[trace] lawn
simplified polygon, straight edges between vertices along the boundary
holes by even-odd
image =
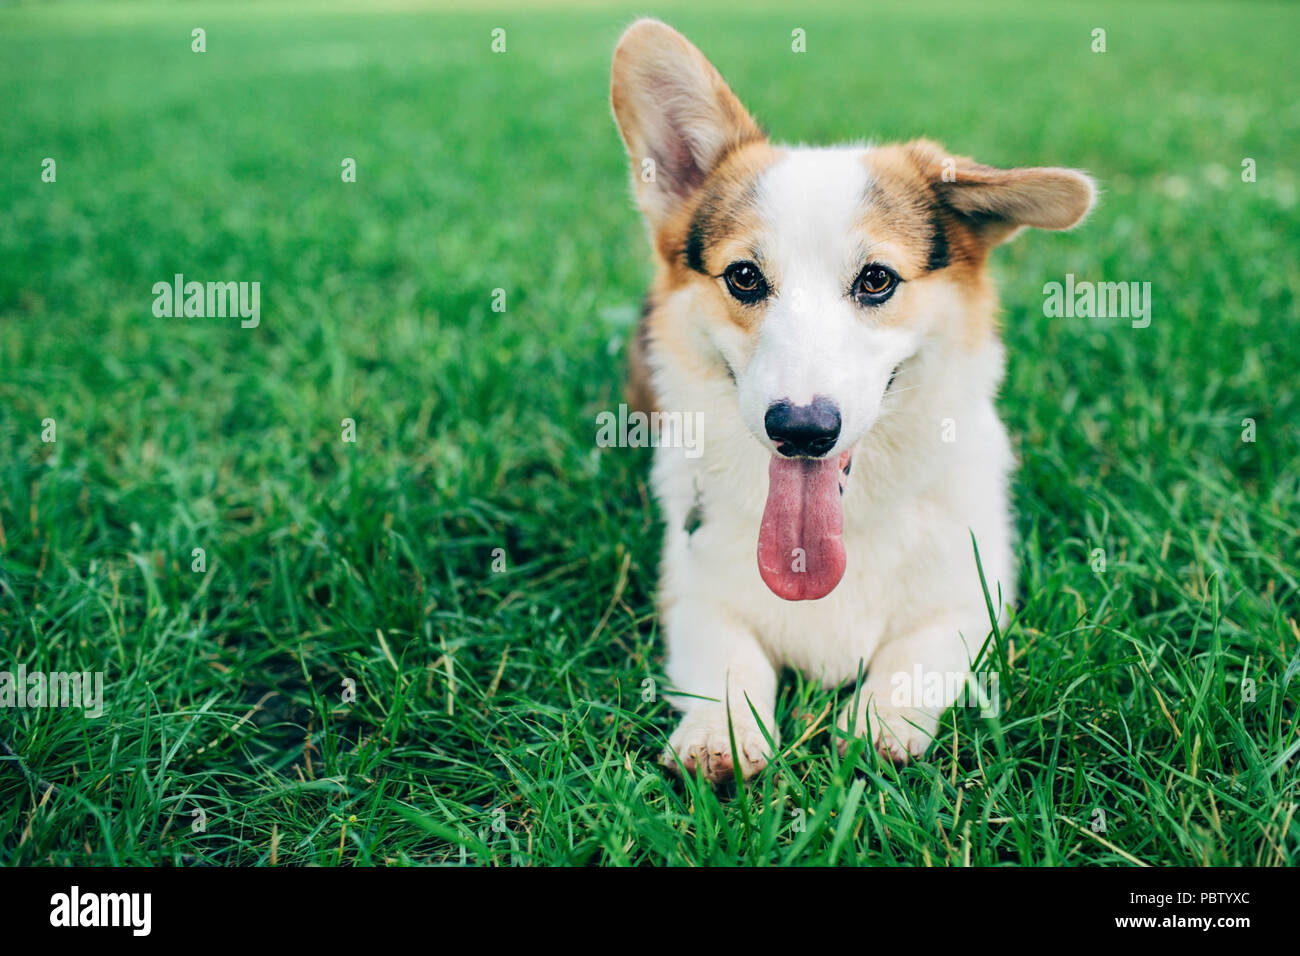
[[[450,5],[59,3],[0,7],[0,670],[101,672],[105,712],[0,707],[0,859],[30,864],[1193,865],[1295,864],[1300,856],[1300,376],[1297,7],[1259,3],[869,4],[524,4],[463,14]],[[994,255],[1010,361],[1000,405],[1018,451],[1019,608],[991,655],[1004,697],[999,719],[953,711],[927,759],[897,770],[856,748],[840,759],[828,728],[839,696],[787,674],[777,710],[785,748],[746,790],[722,793],[667,777],[655,759],[676,718],[661,697],[662,645],[653,610],[660,527],[647,487],[648,451],[595,447],[596,415],[620,402],[624,351],[650,272],[607,95],[611,46],[635,13],[655,13],[680,28],[710,56],[776,140],[810,142],[929,136],[992,165],[1077,165],[1102,182],[1101,207],[1074,233],[1027,233]],[[1066,278],[1152,283],[1152,321],[1045,317],[1043,285]],[[154,316],[154,283],[186,280],[260,282],[260,320]]]

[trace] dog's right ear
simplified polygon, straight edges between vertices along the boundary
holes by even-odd
[[[612,67],[611,98],[613,112],[629,154],[638,201],[652,227],[658,226],[686,199],[694,193],[728,152],[744,143],[764,140],[764,135],[710,62],[681,34],[656,19],[640,19],[627,28],[615,50]]]

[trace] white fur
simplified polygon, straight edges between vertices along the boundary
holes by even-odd
[[[765,764],[769,750],[751,714],[747,698],[774,739],[777,671],[789,665],[833,688],[867,671],[860,705],[846,707],[839,725],[872,738],[878,751],[900,760],[925,753],[942,710],[893,706],[891,678],[898,672],[965,673],[991,629],[970,540],[973,531],[995,606],[1015,592],[1007,487],[1013,454],[993,404],[1004,358],[994,338],[977,351],[955,345],[971,304],[948,282],[928,309],[903,329],[885,327],[845,294],[865,260],[891,261],[885,237],[853,235],[854,221],[869,176],[861,148],[792,150],[762,175],[759,207],[766,225],[758,252],[776,291],[755,341],[736,328],[724,332],[692,319],[693,297],[708,291],[686,287],[662,307],[667,321],[682,325],[666,333],[728,359],[737,383],[665,362],[652,347],[649,361],[662,408],[703,413],[703,455],[691,460],[680,448],[660,447],[651,480],[667,520],[660,598],[669,652],[667,672],[685,717],[670,741],[677,757],[719,779],[730,775],[732,759],[724,700],[729,700],[742,771],[748,776]],[[844,424],[835,452],[855,448],[843,506],[847,572],[832,594],[817,601],[787,602],[772,594],[758,574],[756,550],[773,447],[763,428],[763,411],[776,399],[804,403],[825,394],[839,405]],[[683,528],[697,500],[704,520],[692,535]],[[904,362],[893,388],[885,391],[890,372]],[[942,441],[949,418],[957,440]],[[895,295],[900,307],[909,290],[905,282]]]

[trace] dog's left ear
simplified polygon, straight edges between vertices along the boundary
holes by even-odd
[[[764,135],[719,74],[698,49],[676,31],[658,20],[640,19],[626,30],[614,51],[610,95],[613,111],[629,154],[638,200],[651,226],[657,226],[703,183],[728,151],[749,141],[763,141]]]
[[[1092,179],[1081,171],[1055,167],[1041,167],[1002,169],[979,164],[966,157],[951,156],[935,143],[919,140],[908,144],[909,154],[930,183],[941,203],[989,247],[1005,241],[1024,226],[1055,230],[1067,229],[1081,221],[1095,203],[1096,189]]]

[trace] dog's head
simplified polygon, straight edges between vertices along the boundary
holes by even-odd
[[[988,251],[1026,225],[1059,230],[1076,224],[1091,207],[1095,188],[1083,173],[1061,168],[996,169],[953,155],[928,140],[881,147],[785,148],[772,145],[709,61],[680,34],[656,20],[640,20],[627,29],[614,52],[611,99],[615,116],[631,159],[637,198],[651,230],[664,288],[689,300],[689,309],[737,385],[740,414],[754,437],[772,453],[768,502],[759,541],[759,567],[772,590],[789,599],[818,598],[833,590],[844,570],[839,497],[855,446],[877,421],[887,392],[905,363],[936,336],[978,349],[993,333],[984,264]],[[804,573],[787,573],[792,550],[806,553]]]

